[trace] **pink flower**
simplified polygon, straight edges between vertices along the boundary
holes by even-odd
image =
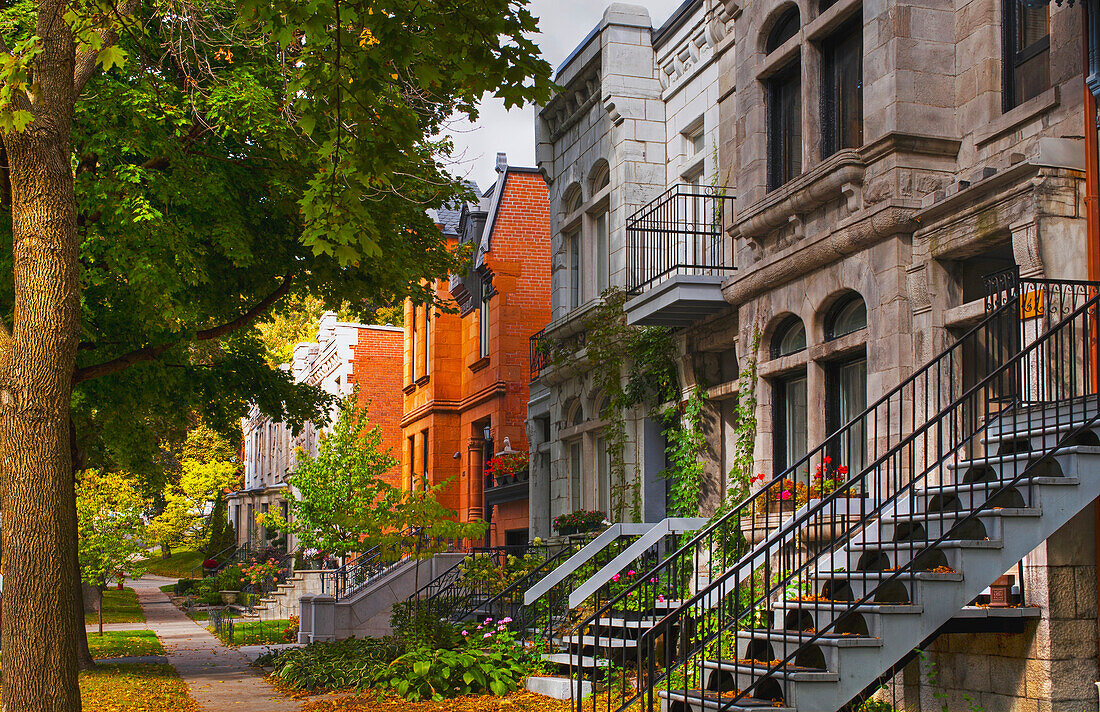
[[[616,573],[616,574],[613,575],[612,580],[614,582],[618,582],[620,579],[620,575]]]
[[[477,628],[477,630],[481,630],[482,629],[482,625],[478,625]]]
[[[649,582],[651,583],[655,583],[659,580],[655,577],[652,577]]]
[[[629,576],[634,576],[636,572],[633,570],[629,570],[627,574]]]
[[[657,599],[658,601],[663,603],[665,600],[664,596],[662,595],[658,595]]]
[[[788,500],[792,497],[790,491],[785,490],[781,493],[780,498],[784,500]]]
[[[512,622],[513,619],[509,617],[504,617],[506,618],[501,619],[500,623],[505,624]]]
[[[486,638],[486,639],[491,637],[492,633],[490,632],[488,633],[487,633],[482,637]]]
[[[484,622],[485,623],[491,623],[493,619],[489,617],[487,617]]]

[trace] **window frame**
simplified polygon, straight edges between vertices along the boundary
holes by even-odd
[[[804,449],[807,451],[793,459],[801,459],[809,450],[809,382],[807,369],[801,368],[795,371],[773,379],[773,475],[777,476],[795,464],[788,461],[790,435],[787,424],[789,407],[787,390],[791,384],[801,380],[806,402],[806,427]],[[808,474],[808,462],[806,471]]]
[[[772,359],[780,358],[805,352],[808,345],[808,335],[804,321],[796,315],[788,315],[777,327],[772,337],[769,352]],[[804,344],[801,348],[787,352],[782,352],[780,344],[795,326],[801,327],[803,334]]]
[[[418,362],[418,331],[417,327],[418,307],[415,303],[412,306],[412,314],[410,328],[410,382],[414,383],[418,378],[417,364]]]
[[[868,403],[867,378],[868,374],[866,349],[862,349],[859,353],[828,362],[825,366],[825,423],[828,436],[826,450],[835,468],[844,465],[849,467],[849,476],[855,476],[867,463],[867,446],[866,419],[863,424],[864,431],[861,438],[863,447],[862,462],[857,465],[844,457],[842,436],[837,433],[846,423],[840,413],[841,401],[841,372],[859,363],[863,363],[863,406],[860,412],[866,411]],[[855,412],[852,417],[859,414]]]
[[[858,292],[849,292],[836,301],[828,311],[825,323],[824,335],[826,341],[832,341],[867,328],[868,324],[866,302]],[[858,302],[863,306],[864,322],[862,326],[841,332],[837,331],[836,326],[837,320],[841,313],[851,305]]]
[[[491,279],[483,278],[481,285],[481,298],[479,308],[479,358],[488,358],[490,350],[491,332],[490,327],[491,311],[490,298],[493,294]]]
[[[1050,89],[1050,23],[1049,6],[1041,6],[1047,13],[1047,34],[1041,39],[1027,47],[1017,47],[1020,27],[1019,5],[1021,0],[1002,0],[1001,6],[1002,12],[1002,111],[1007,112]],[[1016,84],[1020,67],[1045,53],[1047,55],[1045,84],[1043,89],[1026,98],[1021,98],[1018,93]]]
[[[822,41],[821,46],[821,102],[822,160],[841,150],[862,147],[864,133],[863,108],[863,96],[864,54],[862,24],[862,13],[857,13]],[[839,49],[852,39],[858,39],[858,68],[859,72],[858,91],[854,97],[843,97],[839,95],[838,82],[838,69],[840,65],[837,61]],[[843,108],[853,99],[858,105],[859,120],[858,139],[841,135],[844,124],[840,119],[844,114]]]
[[[804,140],[802,125],[803,104],[802,99],[801,54],[765,80],[767,119],[767,183],[769,191],[777,189],[802,174],[804,166],[803,156]],[[790,98],[797,99],[797,105],[785,109],[784,105]],[[798,126],[797,142],[787,129]]]

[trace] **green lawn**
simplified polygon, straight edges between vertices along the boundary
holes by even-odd
[[[103,613],[103,623],[122,623],[145,622],[145,617],[133,589],[126,588],[122,590],[111,589],[104,591],[102,599]],[[91,612],[85,614],[85,622],[89,625],[98,624],[98,613]]]
[[[162,558],[159,554],[143,560],[142,562],[149,574],[174,578],[185,578],[192,575],[192,571],[201,566],[204,557],[202,552],[190,551],[174,552],[169,558]],[[196,574],[201,577],[201,568]]]
[[[154,632],[150,630],[139,630],[135,631],[107,631],[101,636],[96,632],[89,631],[87,635],[90,651],[94,659],[129,656],[164,655],[165,651]]]
[[[196,621],[205,621],[209,619],[209,611],[188,611],[187,616]]]
[[[158,587],[160,591],[171,595],[175,593],[176,586],[175,582]]]

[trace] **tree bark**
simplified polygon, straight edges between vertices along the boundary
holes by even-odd
[[[80,712],[81,703],[77,681],[77,622],[73,612],[80,608],[73,474],[69,440],[70,393],[77,346],[80,286],[70,138],[74,103],[74,41],[63,15],[67,7],[63,0],[39,0],[37,30],[42,49],[34,63],[37,92],[29,102],[34,118],[24,131],[4,134],[11,186],[15,305],[10,339],[4,344],[7,367],[0,374],[0,474],[3,478],[2,497],[6,607],[2,627],[4,666],[2,704],[4,712]]]

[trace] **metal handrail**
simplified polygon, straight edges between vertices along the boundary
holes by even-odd
[[[384,561],[386,550],[380,543],[334,569],[321,571],[321,593],[327,593],[326,580],[332,579],[332,595],[338,600],[345,598],[404,561],[406,557],[401,557],[389,562]],[[418,529],[410,527],[400,532],[400,536],[405,537],[413,535]],[[349,590],[348,583],[355,581]]]
[[[813,534],[826,541],[825,550],[848,540],[833,533],[838,522],[852,517],[851,502],[857,500],[859,515],[849,537],[898,497],[929,471],[914,473],[927,458],[927,452],[909,452],[909,461],[894,462],[904,450],[924,435],[926,450],[941,453],[931,468],[944,464],[944,428],[951,429],[963,422],[979,434],[989,421],[1008,405],[1003,391],[1031,384],[1020,372],[1026,356],[1053,339],[1052,335],[1078,318],[1091,318],[1096,308],[1096,285],[1026,279],[1013,285],[1014,294],[1005,296],[977,326],[797,462],[704,530],[618,595],[597,601],[596,611],[579,625],[575,632],[594,631],[599,641],[600,621],[632,598],[650,608],[660,594],[687,589],[697,593],[641,636],[637,650],[641,691],[628,696],[619,710],[643,697],[647,709],[653,709],[655,684],[669,679],[673,646],[666,646],[666,668],[659,672],[647,646],[660,635],[686,630],[688,617],[702,606],[705,626],[692,619],[692,630],[709,631],[692,644],[682,639],[679,660],[690,661],[750,614],[818,559],[814,552],[800,569],[791,565],[795,541],[805,542]],[[835,452],[839,437],[858,428],[863,439],[873,430],[872,445],[882,444],[883,454],[812,505],[798,507],[798,481],[805,474],[809,493],[809,467],[814,457],[827,466],[829,452]],[[960,396],[954,396],[956,368],[965,366],[966,347],[979,344],[1012,351],[1013,356],[985,353],[987,376]],[[1029,338],[1024,322],[1034,316],[1021,313],[1019,295],[1045,289],[1043,320],[1053,313],[1067,318],[1022,349],[1018,346]],[[746,557],[742,521],[748,516],[750,526],[772,533]],[[961,412],[980,387],[990,389],[980,427],[974,412]],[[707,611],[736,591],[733,607],[739,614],[731,619],[730,605],[719,605],[720,626],[714,627]],[[775,584],[771,575],[772,560],[785,561],[796,570]],[[892,477],[910,476],[905,482],[869,481],[869,475],[889,466]],[[764,677],[757,677],[734,696],[721,698],[731,704],[751,693]],[[973,441],[976,435],[967,436],[947,451],[952,455]],[[1083,306],[1067,309],[1065,292],[1069,293],[1069,307],[1074,307],[1077,297],[1092,296]],[[924,396],[924,420],[919,421],[916,395]],[[830,516],[810,526],[810,519],[828,511]],[[877,504],[870,496],[889,495]],[[711,582],[710,570],[723,572]],[[690,586],[691,575],[704,586]],[[625,675],[619,681],[623,689],[629,685]],[[856,490],[857,485],[868,485],[867,491]],[[579,693],[584,673],[577,677]],[[740,543],[729,549],[728,540]],[[763,527],[755,526],[763,514]],[[940,379],[945,368],[949,378]],[[886,432],[878,430],[880,419]],[[674,669],[685,669],[686,661]],[[896,485],[889,493],[886,484]],[[934,434],[936,442],[926,442]]]

